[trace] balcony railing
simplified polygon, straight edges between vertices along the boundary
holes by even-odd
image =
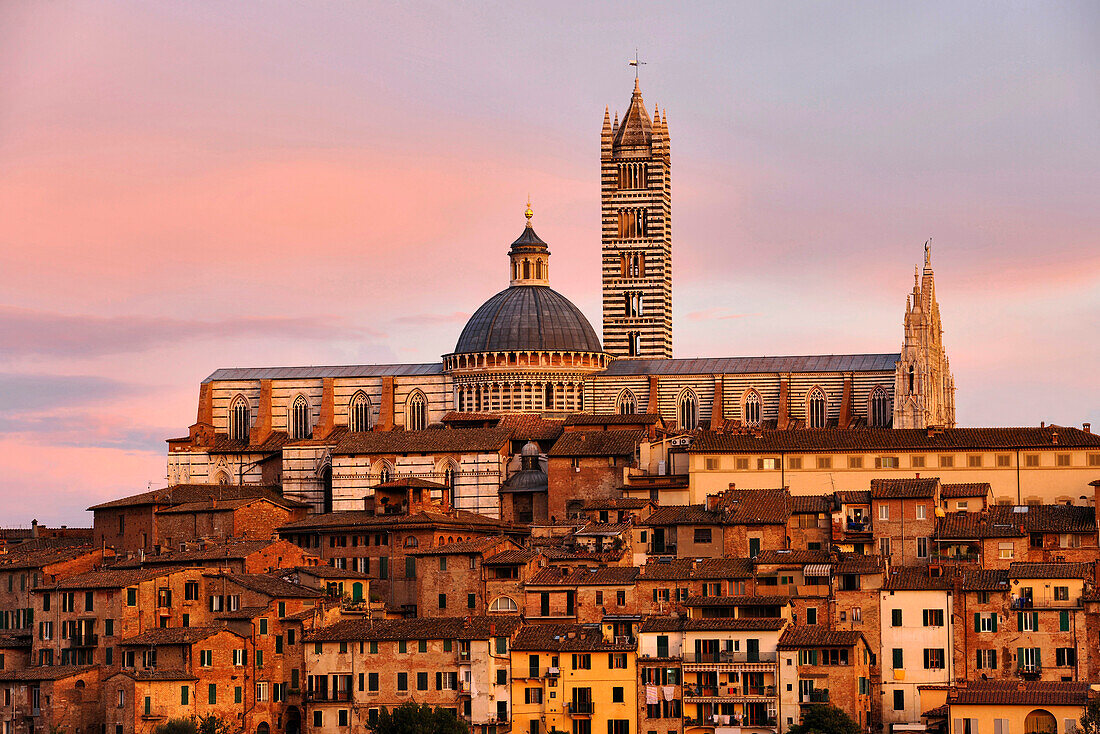
[[[777,651],[763,651],[756,653],[750,653],[743,651],[720,651],[711,653],[684,653],[681,660],[686,663],[702,664],[757,663],[774,663],[777,659]]]
[[[305,700],[312,702],[348,702],[352,700],[352,690],[338,690],[336,691],[310,691],[305,694]]]
[[[938,562],[951,563],[978,563],[981,559],[980,551],[972,550],[950,552],[940,549],[933,549],[930,555],[931,560]]]
[[[650,555],[670,555],[675,556],[677,553],[677,545],[673,544],[666,544],[659,546],[655,544],[650,544],[647,549],[647,553]]]
[[[683,722],[684,727],[701,726],[705,727],[728,726],[733,726],[757,728],[768,728],[776,726],[776,717],[745,718],[738,720],[737,715],[725,715],[715,714],[710,716],[694,717],[684,717]]]
[[[800,695],[800,703],[828,703],[830,699],[829,693],[829,689],[815,689]]]
[[[757,686],[702,686],[689,684],[683,687],[683,695],[688,698],[715,697],[713,698],[776,697],[775,685]]]
[[[592,701],[571,701],[567,703],[567,712],[571,715],[592,715],[594,707]]]
[[[1011,600],[1011,609],[1016,610],[1024,610],[1050,608],[1072,608],[1081,606],[1081,597],[1072,597],[1065,599],[1046,598],[1040,599],[1036,599],[1033,597],[1013,597]]]
[[[872,522],[869,520],[858,520],[848,519],[843,526],[843,531],[850,533],[872,533]]]
[[[1038,663],[1028,663],[1018,663],[1017,668],[1017,673],[1021,676],[1026,678],[1037,677],[1041,675],[1042,671],[1042,666]]]

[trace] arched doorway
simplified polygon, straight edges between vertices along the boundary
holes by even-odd
[[[1043,709],[1036,709],[1029,713],[1025,720],[1025,732],[1028,734],[1057,734],[1057,721],[1053,715],[1048,711]]]
[[[321,478],[323,489],[323,513],[331,513],[333,510],[333,489],[332,470],[331,466],[326,466],[322,471]]]
[[[285,730],[286,734],[301,734],[301,714],[298,708],[294,706],[289,706],[286,712],[286,726]]]
[[[257,727],[256,734],[270,734],[270,728],[269,724],[265,722],[261,722]]]

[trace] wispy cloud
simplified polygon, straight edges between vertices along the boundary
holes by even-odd
[[[693,321],[725,320],[746,318],[761,315],[758,313],[730,313],[728,309],[723,307],[713,307],[707,309],[686,313],[686,319]]]
[[[463,323],[470,318],[471,314],[466,312],[458,311],[445,314],[417,314],[400,316],[393,319],[394,323],[409,325],[426,325],[456,323]]]
[[[268,317],[244,317],[215,320],[195,320],[133,316],[107,317],[46,312],[0,305],[0,357],[35,355],[81,357],[140,352],[157,346],[185,341],[250,337],[324,340],[362,336],[385,336],[373,330],[348,326],[336,318],[276,316]]]

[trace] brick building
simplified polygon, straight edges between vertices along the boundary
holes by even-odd
[[[93,734],[101,730],[104,714],[99,695],[101,671],[97,666],[57,665],[34,667],[0,672],[0,726],[6,734],[49,734],[56,731],[69,731],[82,734]]]
[[[634,462],[644,433],[640,430],[611,430],[567,429],[548,452],[547,476],[549,481],[548,510],[551,519],[564,519],[582,516],[586,502],[611,500],[620,497],[624,482],[625,469]]]
[[[871,507],[874,540],[878,553],[894,565],[909,566],[928,563],[931,556],[932,541],[936,522],[936,511],[940,504],[940,483],[937,478],[923,479],[875,479],[870,481]]]
[[[358,728],[377,717],[382,707],[393,709],[408,701],[451,709],[481,734],[511,721],[511,645],[519,626],[519,618],[476,616],[401,620],[348,619],[319,629],[306,636],[307,720],[311,732],[317,733]]]
[[[781,684],[780,697],[783,714],[778,731],[783,732],[801,721],[801,714],[808,705],[830,704],[844,710],[865,732],[871,729],[873,696],[877,693],[871,686],[870,673],[871,649],[860,632],[828,630],[820,627],[788,627],[784,631],[777,645]]]

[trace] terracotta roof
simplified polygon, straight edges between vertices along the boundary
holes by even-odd
[[[786,524],[790,514],[791,497],[787,489],[754,489],[738,490],[734,489],[726,491],[725,496],[730,499],[731,503],[723,503],[723,507],[727,508],[726,519],[727,523],[737,525],[776,524]]]
[[[851,504],[871,504],[871,492],[868,490],[847,490],[834,492],[837,503],[846,505]]]
[[[1017,507],[1006,505],[994,505],[986,511],[992,522],[1012,522],[1023,525],[1027,532],[1062,533],[1086,533],[1095,534],[1097,530],[1095,508],[1070,505],[1060,504],[1056,505],[1028,505]]]
[[[216,619],[235,620],[250,620],[268,613],[270,607],[266,606],[246,606],[233,611],[228,611],[215,614]]]
[[[178,565],[209,561],[218,561],[230,559],[237,560],[244,559],[253,554],[264,550],[276,542],[269,539],[252,540],[236,539],[232,539],[200,549],[168,552],[157,555],[146,555],[143,562],[146,565]],[[138,562],[132,561],[125,565]]]
[[[498,566],[515,565],[522,565],[527,563],[539,555],[536,551],[521,549],[517,550],[505,550],[492,555],[483,559],[482,565]]]
[[[274,575],[241,573],[223,573],[222,576],[229,581],[251,590],[265,595],[273,599],[296,598],[316,598],[322,595],[320,591],[284,579]]]
[[[284,576],[290,573],[295,572],[315,577],[321,579],[368,579],[373,578],[368,574],[350,569],[340,569],[327,565],[317,565],[315,566],[298,566],[277,571],[278,575]]]
[[[457,542],[448,543],[426,549],[414,551],[408,555],[425,556],[462,555],[479,555],[506,541],[502,536],[492,536],[488,537],[475,538]]]
[[[870,490],[872,499],[907,499],[934,498],[936,488],[939,483],[939,478],[904,478],[902,479],[872,479],[870,483]]]
[[[311,515],[301,520],[286,524],[277,529],[283,535],[306,530],[339,529],[358,529],[366,527],[389,528],[399,528],[458,527],[483,529],[487,531],[504,530],[513,531],[517,529],[504,522],[476,513],[460,510],[447,513],[421,511],[405,515],[378,515],[370,511],[359,510],[317,514]]]
[[[263,497],[283,506],[290,507],[304,507],[304,504],[281,496],[278,485],[250,485],[178,484],[125,497],[89,507],[89,511],[148,505],[174,505],[195,502],[206,502],[214,498],[225,501],[234,499]]]
[[[53,666],[34,666],[16,670],[0,671],[0,680],[7,681],[47,681],[58,680],[89,671],[98,666],[92,665],[55,665]]]
[[[122,641],[118,644],[125,646],[149,646],[192,645],[222,631],[228,631],[223,627],[180,627],[152,628],[141,634]]]
[[[985,497],[991,494],[991,485],[986,482],[977,482],[973,483],[963,483],[941,484],[941,497],[945,499],[952,499]]]
[[[641,569],[641,573],[637,580],[686,580],[691,578],[694,567],[693,559],[680,558],[668,559],[658,559],[650,558]]]
[[[721,513],[707,510],[704,504],[684,505],[658,506],[641,524],[653,527],[658,526],[685,525],[722,525],[722,517]]]
[[[696,563],[695,569],[692,577],[696,579],[726,579],[751,578],[753,574],[753,566],[752,559],[744,558],[715,558],[711,559],[704,559]]]
[[[820,550],[785,549],[781,550],[763,550],[754,559],[755,565],[793,565],[816,564],[829,564],[832,559],[828,551]]]
[[[25,633],[4,632],[0,633],[0,649],[27,648],[31,647],[33,643],[33,636],[29,627]]]
[[[618,430],[610,431],[594,430],[579,430],[563,433],[549,450],[548,456],[553,457],[624,456],[633,456],[640,442],[645,437],[641,430]]]
[[[808,514],[827,513],[832,511],[834,506],[834,497],[831,493],[826,495],[791,495],[791,514]]]
[[[1023,534],[1018,523],[1008,522],[992,522],[990,516],[986,513],[948,513],[945,517],[937,519],[935,540],[974,540],[984,538],[1008,538],[1019,537]]]
[[[494,427],[501,417],[500,414],[485,412],[459,411],[450,411],[441,418],[441,423],[462,422],[479,422],[492,423]]]
[[[588,536],[597,537],[605,537],[618,536],[628,531],[633,527],[631,523],[604,523],[590,522],[579,529],[574,531],[572,535],[584,537]]]
[[[37,591],[42,591],[54,589],[63,590],[120,589],[169,574],[172,571],[165,569],[106,569],[72,576],[62,580],[53,586],[45,585],[38,587]]]
[[[569,652],[608,651],[632,651],[636,649],[636,644],[629,644],[609,642],[604,639],[599,625],[549,624],[526,625],[520,630],[512,644],[512,650]]]
[[[1088,433],[1076,428],[1057,426],[1042,427],[992,428],[957,428],[932,431],[921,429],[860,428],[856,429],[808,429],[764,430],[761,435],[724,433],[702,431],[688,451],[695,453],[764,453],[795,451],[810,453],[820,451],[834,452],[892,450],[937,451],[980,449],[1055,449],[1100,447],[1100,434]]]
[[[966,591],[1007,591],[1009,574],[1007,570],[1001,569],[986,569],[963,567],[958,567],[956,572],[960,574],[962,579],[962,588]]]
[[[889,591],[922,590],[950,590],[953,585],[952,568],[943,568],[943,573],[938,576],[932,575],[931,567],[892,567],[883,585],[883,590]]]
[[[636,425],[640,424],[653,425],[661,421],[661,414],[651,413],[611,414],[573,414],[566,418],[564,422],[565,426],[630,425]]]
[[[955,686],[948,692],[947,704],[958,705],[983,704],[989,705],[1068,706],[1084,706],[1091,698],[1095,698],[1096,693],[1090,694],[1089,682],[1020,681],[968,680],[965,687]]]
[[[332,453],[338,455],[432,453],[488,453],[502,450],[512,437],[513,430],[506,428],[448,428],[413,431],[376,431],[347,433],[335,446]]]
[[[651,500],[639,498],[623,497],[617,498],[597,499],[587,500],[584,504],[584,510],[621,510],[642,509],[648,506],[656,504]]]
[[[29,569],[39,569],[52,564],[68,561],[89,554],[97,553],[98,549],[89,545],[81,545],[79,546],[66,546],[58,548],[34,549],[22,550],[17,546],[0,555],[0,569],[8,570]]]
[[[739,606],[784,606],[790,602],[791,597],[783,595],[701,596],[690,595],[685,602],[685,606],[692,607]]]
[[[251,498],[239,498],[227,500],[208,500],[184,503],[156,509],[157,514],[188,514],[199,513],[230,512],[257,502],[270,502],[279,506],[293,506],[306,507],[301,503],[294,502],[288,505],[292,501],[285,501],[277,503],[266,497],[255,497]]]
[[[542,569],[527,582],[527,587],[538,586],[566,586],[625,585],[633,585],[641,569],[634,567],[618,566],[584,569],[571,569],[567,567],[558,567],[550,566]]]
[[[808,626],[788,627],[781,636],[778,642],[777,649],[791,649],[828,646],[832,647],[856,645],[864,639],[862,633],[857,631],[849,631],[831,630],[814,625]]]
[[[505,414],[500,417],[498,427],[511,429],[513,433],[512,440],[517,441],[555,441],[561,434],[563,421],[556,419],[546,419],[537,414]]]
[[[367,640],[416,640],[421,639],[434,640],[451,639],[464,640],[487,639],[491,636],[511,636],[522,622],[516,617],[502,616],[473,616],[468,617],[413,618],[409,619],[347,619],[306,634],[303,639],[308,642]]]
[[[883,571],[884,565],[882,557],[877,555],[867,555],[852,553],[842,553],[837,555],[837,559],[833,569],[834,575],[845,574],[864,574],[879,573]]]
[[[737,618],[706,618],[694,619],[663,616],[653,616],[644,618],[640,632],[659,632],[723,630],[738,631],[777,631],[783,629],[788,620],[783,618],[761,617]]]
[[[1014,562],[1009,565],[1008,577],[1012,579],[1091,579],[1093,575],[1093,563],[1048,563]]]
[[[448,489],[447,485],[419,478],[411,477],[406,477],[389,481],[375,485],[375,489],[403,489],[416,488],[434,490],[439,490]]]

